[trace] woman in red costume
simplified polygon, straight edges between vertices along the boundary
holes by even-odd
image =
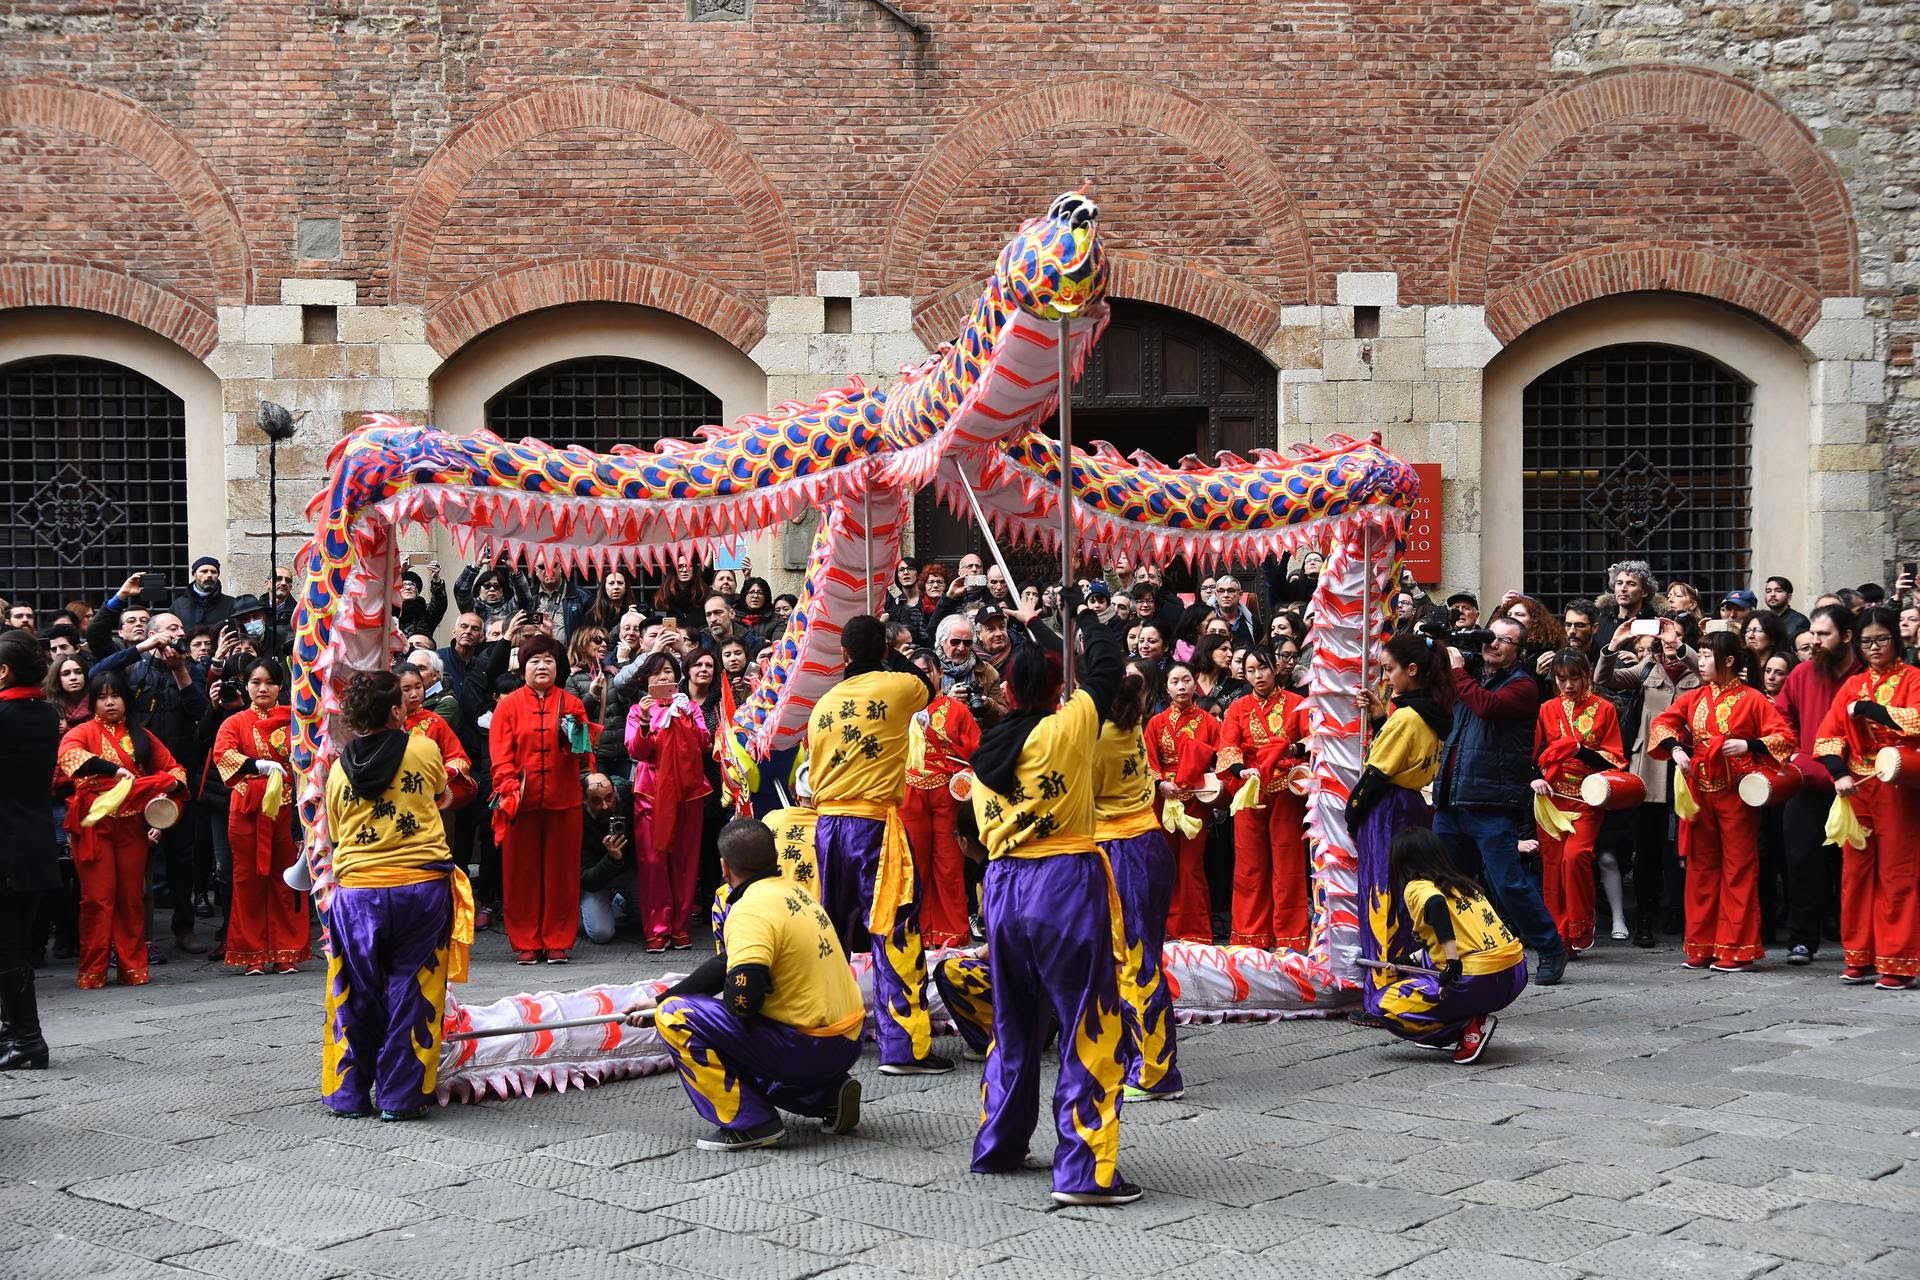
[[[1286,785],[1287,773],[1305,758],[1307,725],[1303,698],[1280,686],[1277,665],[1268,650],[1254,647],[1245,653],[1243,671],[1253,690],[1231,703],[1223,718],[1218,758],[1221,774],[1237,777],[1236,793],[1251,785],[1256,790],[1234,816],[1234,857],[1231,944],[1271,949],[1305,950],[1308,941],[1310,909],[1304,833],[1305,801]]]
[[[116,671],[95,677],[89,689],[93,718],[71,728],[61,740],[55,780],[74,789],[66,820],[81,890],[78,986],[83,990],[104,987],[111,948],[123,985],[142,985],[148,981],[148,956],[144,912],[144,895],[148,848],[157,835],[147,827],[143,809],[151,800],[172,792],[177,803],[185,804],[186,771],[148,730],[127,724],[128,686]]]
[[[646,694],[629,710],[625,731],[626,746],[635,763],[634,786],[637,890],[648,952],[689,948],[705,806],[711,788],[703,765],[712,742],[702,712],[679,688],[680,666],[672,654],[655,653],[642,664],[639,677]]]
[[[1172,940],[1211,944],[1213,935],[1205,862],[1208,810],[1194,795],[1214,763],[1220,740],[1220,722],[1197,705],[1197,683],[1188,665],[1177,662],[1168,667],[1165,674],[1168,707],[1150,719],[1145,734],[1149,766],[1158,783],[1162,823],[1175,850],[1177,864],[1173,896],[1167,922],[1167,937]]]
[[[1845,680],[1817,733],[1815,751],[1835,779],[1836,796],[1850,797],[1859,823],[1866,829],[1865,846],[1843,848],[1841,884],[1842,981],[1855,986],[1873,980],[1878,988],[1894,990],[1912,987],[1920,970],[1920,790],[1881,782],[1874,771],[1877,752],[1888,746],[1920,748],[1920,670],[1899,660],[1898,616],[1887,608],[1872,608],[1859,614],[1855,631],[1864,669]]]
[[[1551,673],[1559,694],[1540,706],[1534,740],[1534,757],[1540,776],[1530,784],[1536,796],[1536,814],[1544,801],[1571,823],[1571,830],[1535,822],[1542,862],[1544,899],[1565,944],[1573,954],[1591,949],[1594,939],[1594,847],[1604,819],[1603,811],[1588,807],[1581,799],[1581,784],[1591,773],[1626,769],[1626,760],[1617,713],[1611,702],[1592,693],[1592,670],[1586,655],[1576,649],[1565,649],[1554,655]]]
[[[566,964],[579,927],[580,864],[583,811],[582,771],[588,764],[598,728],[588,720],[582,700],[557,685],[562,648],[550,636],[535,635],[516,646],[525,685],[499,699],[488,731],[495,803],[494,828],[502,849],[503,906],[508,937],[518,964]]]
[[[1649,729],[1648,753],[1656,758],[1671,758],[1676,767],[1675,810],[1680,816],[1680,854],[1686,865],[1684,967],[1739,973],[1764,956],[1758,890],[1758,841],[1761,813],[1740,800],[1736,784],[1765,757],[1784,765],[1795,750],[1796,737],[1770,701],[1747,678],[1752,656],[1736,634],[1721,631],[1704,637],[1697,662],[1703,685],[1680,696]]]
[[[420,669],[408,663],[403,663],[394,669],[399,682],[405,731],[409,734],[428,737],[440,750],[452,799],[448,807],[440,811],[444,827],[451,840],[453,825],[453,811],[477,798],[478,788],[473,778],[471,759],[452,728],[443,717],[425,706],[426,680]]]
[[[914,717],[911,729],[906,794],[900,811],[914,855],[922,897],[920,927],[923,943],[930,947],[971,946],[965,865],[956,830],[959,805],[949,789],[955,775],[970,772],[970,758],[979,745],[982,730],[965,703],[943,693]],[[916,650],[912,659],[937,687],[941,679],[939,661],[929,649]]]
[[[297,965],[311,957],[310,930],[305,911],[305,895],[289,887],[281,876],[297,856],[291,821],[297,802],[290,768],[290,709],[278,703],[285,678],[277,661],[257,658],[245,670],[246,707],[225,719],[213,744],[213,763],[230,792],[227,822],[232,858],[232,904],[228,924],[225,964],[255,977],[272,968],[285,975],[299,972]]]

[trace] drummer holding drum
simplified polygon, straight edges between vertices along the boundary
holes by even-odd
[[[1593,693],[1591,665],[1583,652],[1568,648],[1555,655],[1551,671],[1559,696],[1542,703],[1535,730],[1534,759],[1541,775],[1530,784],[1536,796],[1536,829],[1542,858],[1544,899],[1566,946],[1575,954],[1591,949],[1594,941],[1594,849],[1604,818],[1604,808],[1590,806],[1583,798],[1583,784],[1591,777],[1626,768],[1618,716],[1611,702]]]

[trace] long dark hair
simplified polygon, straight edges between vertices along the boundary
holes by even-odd
[[[1165,704],[1166,700],[1163,674],[1153,662],[1143,659],[1133,659],[1127,663],[1127,672],[1140,678],[1143,684],[1143,704],[1146,711]]]
[[[101,695],[111,694],[117,696],[123,703],[127,736],[131,742],[135,762],[143,772],[151,766],[153,755],[153,740],[149,732],[134,718],[131,688],[121,671],[113,670],[94,675],[88,685],[88,710],[93,711]]]
[[[1702,636],[1701,649],[1714,655],[1716,676],[1723,678],[1728,673],[1749,685],[1758,688],[1759,682],[1752,652],[1746,648],[1744,638],[1736,631],[1724,630]]]
[[[1131,731],[1137,728],[1144,717],[1147,703],[1148,682],[1135,664],[1130,664],[1120,684],[1108,718],[1109,722],[1122,731]]]
[[[47,658],[39,643],[23,631],[0,632],[0,664],[8,668],[7,688],[40,684],[47,679]]]
[[[1456,698],[1455,690],[1449,674],[1443,677],[1439,673],[1448,663],[1445,649],[1432,639],[1417,632],[1403,632],[1390,637],[1382,649],[1399,665],[1415,672],[1414,686],[1429,695],[1443,711],[1451,711]]]
[[[611,633],[617,630],[619,619],[624,613],[638,604],[638,597],[634,585],[634,576],[623,568],[613,567],[603,574],[595,587],[594,594],[582,621],[596,625]],[[616,602],[606,592],[607,579],[616,574],[621,577],[626,588],[623,598]]]
[[[1401,898],[1407,885],[1416,880],[1428,880],[1450,898],[1462,902],[1482,895],[1484,891],[1478,882],[1459,871],[1450,860],[1440,839],[1429,828],[1404,827],[1393,835],[1390,847],[1390,881],[1396,898]]]
[[[1879,626],[1885,628],[1893,638],[1896,656],[1898,660],[1900,639],[1898,612],[1886,606],[1872,606],[1858,612],[1854,617],[1853,632],[1855,653],[1862,665],[1869,665],[1864,650],[1860,644],[1860,636],[1870,626]]]

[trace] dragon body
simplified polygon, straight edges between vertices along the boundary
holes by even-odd
[[[339,442],[329,460],[329,481],[307,510],[316,532],[298,556],[292,668],[296,766],[303,772],[302,810],[316,895],[330,895],[330,851],[321,798],[339,692],[351,671],[383,667],[389,659],[399,531],[410,525],[446,525],[463,555],[484,551],[524,564],[603,572],[615,566],[661,566],[814,508],[822,512],[796,606],[765,674],[730,726],[732,772],[801,740],[813,702],[838,679],[840,626],[881,599],[900,552],[903,517],[914,490],[929,484],[955,510],[968,510],[968,487],[1001,538],[1057,547],[1063,486],[1083,554],[1257,565],[1269,554],[1319,547],[1327,553],[1318,599],[1309,703],[1317,781],[1308,819],[1315,842],[1316,928],[1310,951],[1280,958],[1286,1006],[1323,1005],[1354,985],[1358,929],[1352,851],[1340,807],[1360,768],[1361,735],[1354,704],[1365,646],[1379,630],[1406,514],[1418,490],[1414,469],[1373,441],[1332,440],[1324,447],[1166,466],[1141,453],[1125,459],[1104,443],[1073,453],[1063,473],[1059,441],[1037,429],[1055,409],[1062,366],[1077,374],[1106,322],[1107,267],[1092,203],[1067,194],[1008,242],[960,337],[883,389],[854,380],[805,404],[793,402],[649,451],[623,447],[610,454],[417,427],[380,414]]]

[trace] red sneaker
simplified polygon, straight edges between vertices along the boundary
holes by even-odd
[[[1911,976],[1890,974],[1881,974],[1874,985],[1877,990],[1903,990],[1911,988],[1915,985],[1915,978]]]
[[[1847,985],[1864,985],[1874,980],[1876,975],[1873,969],[1862,966],[1847,966],[1839,973],[1840,980]]]
[[[1498,1020],[1496,1016],[1489,1014],[1473,1018],[1463,1033],[1459,1047],[1454,1051],[1452,1060],[1457,1064],[1469,1064],[1477,1061],[1490,1041]]]
[[[534,965],[540,963],[541,952],[534,950],[521,950],[515,952],[515,963],[522,966]]]

